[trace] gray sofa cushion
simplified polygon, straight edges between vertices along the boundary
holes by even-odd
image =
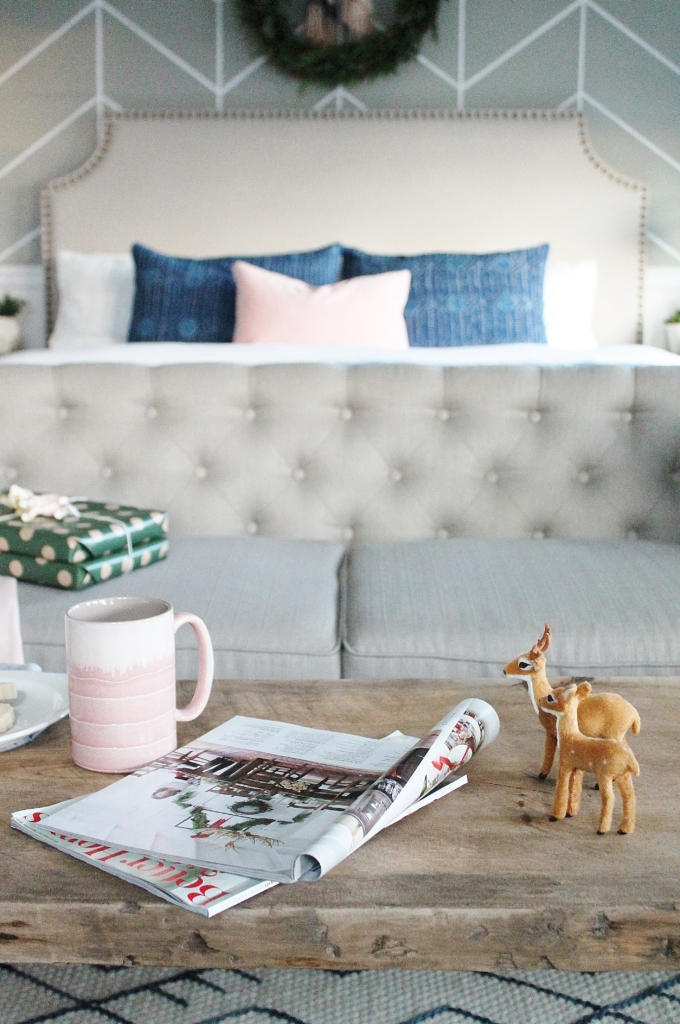
[[[529,648],[541,634],[545,620],[552,625],[554,640],[548,655],[548,674],[647,675],[680,674],[680,545],[639,541],[486,540],[453,539],[434,541],[364,543],[354,548],[347,560],[343,675],[349,677],[430,677],[498,675],[506,663]]]
[[[118,595],[158,596],[170,602],[176,611],[191,611],[205,620],[215,648],[215,678],[340,678],[338,614],[338,572],[345,551],[341,544],[324,541],[296,541],[267,538],[202,538],[173,538],[168,560],[78,593],[19,583],[22,632],[26,659],[37,662],[47,671],[65,671],[64,611],[77,602]],[[195,642],[191,630],[184,626],[177,635],[177,678],[196,678]]]

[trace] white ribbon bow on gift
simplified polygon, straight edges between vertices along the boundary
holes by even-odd
[[[18,518],[25,523],[31,523],[40,517],[52,518],[60,522],[67,517],[81,518],[81,512],[73,503],[77,501],[86,501],[86,498],[61,496],[55,493],[36,494],[30,490],[11,484],[8,494],[0,494],[0,501],[14,510],[10,514],[0,517],[0,523]],[[123,574],[132,570],[134,566],[134,555],[130,525],[117,518],[87,511],[87,518],[121,526],[125,531],[128,553],[128,565],[121,569]]]
[[[53,493],[36,494],[30,490],[13,484],[9,490],[8,494],[0,495],[0,500],[6,505],[14,509],[11,515],[3,517],[1,521],[17,517],[24,523],[30,523],[39,517],[47,517],[62,520],[67,516],[80,517],[80,512],[72,503],[73,499]]]

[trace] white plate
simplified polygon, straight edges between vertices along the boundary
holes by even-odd
[[[0,671],[0,682],[14,682],[17,692],[17,698],[8,702],[15,710],[15,722],[11,729],[0,735],[0,752],[13,749],[31,741],[49,726],[68,715],[68,689],[67,676],[62,674],[22,671]]]

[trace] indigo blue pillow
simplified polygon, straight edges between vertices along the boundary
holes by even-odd
[[[135,265],[135,294],[128,338],[129,342],[168,341],[193,342],[231,342],[234,330],[236,288],[231,269],[234,260],[243,259],[260,267],[300,279],[314,286],[337,283],[342,269],[342,247],[336,244],[314,251],[258,257],[225,257],[206,259],[191,259],[162,255],[136,243],[132,248]]]
[[[549,245],[529,249],[489,254],[431,254],[406,257],[372,255],[358,250],[344,249],[343,278],[409,268],[412,274],[411,288],[405,313],[410,345],[418,347],[436,347],[517,342],[547,343],[543,318],[543,282]]]

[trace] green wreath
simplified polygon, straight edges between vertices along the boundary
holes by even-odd
[[[399,65],[416,57],[424,36],[429,32],[435,37],[437,18],[441,0],[398,0],[393,23],[383,31],[375,27],[372,20],[372,0],[307,0],[304,34],[297,33],[287,13],[285,0],[235,0],[236,11],[243,25],[262,53],[281,71],[305,83],[313,83],[329,87],[353,84],[395,72]]]

